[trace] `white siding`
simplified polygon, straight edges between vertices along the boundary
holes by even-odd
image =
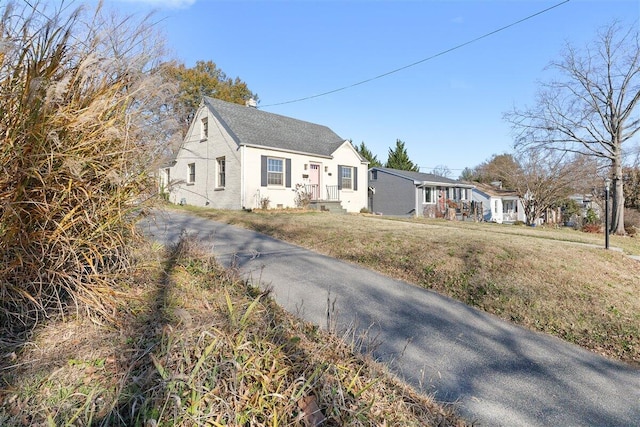
[[[511,222],[515,220],[524,222],[526,218],[524,212],[524,207],[521,199],[511,196],[502,197],[498,196],[490,196],[485,193],[475,189],[472,192],[472,197],[474,201],[483,203],[483,216],[485,221],[500,223],[507,221]],[[504,201],[516,201],[517,205],[517,211],[507,218],[507,214],[504,210]]]
[[[339,194],[342,207],[349,212],[357,212],[367,207],[368,169],[367,164],[362,162],[350,143],[346,142],[337,149],[330,158],[248,146],[239,146],[206,107],[201,107],[197,112],[181,148],[170,171],[171,177],[170,202],[224,209],[260,208],[261,199],[269,198],[271,208],[295,208],[296,184],[309,184],[309,163],[320,163],[320,178],[321,198],[326,198],[326,187],[338,185],[338,165],[357,168],[357,190],[342,190]],[[290,159],[291,187],[262,186],[261,163],[262,156]],[[221,157],[225,158],[226,171],[224,188],[216,188],[217,178],[217,160]],[[188,182],[189,164],[195,164],[195,180],[192,184]],[[208,137],[203,140],[203,118],[207,118]]]
[[[240,152],[235,142],[213,116],[209,115],[207,108],[203,107],[199,109],[176,159],[176,163],[171,169],[173,185],[171,190],[170,201],[177,204],[182,203],[199,206],[208,206],[221,209],[241,209],[241,203],[240,189],[241,185]],[[217,188],[217,159],[225,157],[226,168],[224,188]],[[194,184],[188,183],[188,166],[191,162],[195,164],[196,175]],[[204,117],[208,117],[208,138],[203,140],[201,131],[202,121]]]
[[[338,165],[349,166],[357,168],[357,190],[341,190],[339,196],[343,208],[350,212],[358,212],[367,206],[367,190],[368,180],[367,165],[362,163],[353,149],[343,144],[334,154],[333,159],[303,154],[291,153],[263,148],[245,147],[245,203],[247,208],[259,208],[261,199],[269,198],[269,208],[295,208],[296,184],[309,184],[309,163],[315,163],[320,164],[320,199],[327,199],[326,186],[338,186]],[[291,187],[281,186],[261,186],[261,160],[262,156],[279,158],[291,160]]]
[[[331,185],[338,185],[338,180],[337,173],[338,165],[344,165],[353,167],[357,167],[357,180],[358,186],[357,191],[349,190],[341,190],[340,197],[342,207],[349,212],[358,212],[362,209],[368,207],[368,163],[361,163],[361,161],[350,142],[347,141],[334,152],[332,162],[329,167],[329,171],[333,173],[333,180]]]

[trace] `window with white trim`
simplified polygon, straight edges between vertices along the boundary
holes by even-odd
[[[209,118],[205,117],[201,119],[201,139],[203,139],[203,140],[208,138],[208,119]]]
[[[216,187],[219,188],[223,188],[225,187],[226,179],[226,166],[225,157],[221,157],[216,159],[217,161],[217,176]]]
[[[430,204],[435,204],[436,202],[436,188],[434,187],[423,187],[423,203]]]
[[[353,168],[351,167],[342,166],[341,169],[341,177],[340,175],[341,183],[341,187],[344,191],[344,189],[350,190],[353,189]]]
[[[192,163],[188,164],[188,176],[187,183],[191,184],[195,183],[195,172],[196,174],[195,167],[195,163]]]
[[[267,184],[275,186],[284,186],[284,163],[283,159],[279,158],[267,158]]]

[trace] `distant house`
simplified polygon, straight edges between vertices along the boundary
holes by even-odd
[[[261,207],[280,208],[296,207],[302,195],[307,195],[315,207],[338,206],[349,212],[357,212],[367,206],[367,162],[359,155],[350,142],[340,137],[327,127],[259,110],[251,105],[245,106],[205,97],[196,113],[185,138],[170,165],[160,171],[161,182],[170,202],[231,210],[248,209]]]
[[[451,206],[459,208],[462,203],[471,202],[473,185],[431,174],[379,167],[369,168],[369,209],[373,212],[389,215],[429,217],[444,217]]]
[[[483,217],[485,221],[500,223],[513,223],[516,221],[526,222],[526,217],[524,207],[522,201],[515,191],[502,189],[500,183],[487,184],[479,183],[474,183],[475,187],[473,190],[473,200],[477,203],[482,203],[483,211]]]
[[[589,210],[592,210],[597,217],[602,218],[603,212],[600,204],[599,203],[602,199],[597,197],[592,194],[587,194],[577,193],[567,197],[571,200],[576,202],[580,209],[579,218],[568,218],[568,223],[574,223],[579,220],[581,221],[586,217]]]

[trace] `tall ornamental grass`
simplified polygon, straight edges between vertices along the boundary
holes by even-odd
[[[137,234],[134,228],[135,213],[147,200],[152,176],[149,171],[168,131],[162,106],[171,89],[156,78],[160,48],[149,26],[127,19],[120,20],[106,15],[100,5],[93,12],[81,8],[71,11],[66,3],[58,7],[36,2],[12,2],[0,7],[0,323],[5,332],[19,333],[29,329],[52,312],[65,313],[69,308],[112,318],[118,292],[117,283],[130,266],[129,246]]]

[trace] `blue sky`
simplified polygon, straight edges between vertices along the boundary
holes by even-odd
[[[551,75],[544,67],[559,55],[566,42],[580,47],[593,40],[597,29],[616,19],[627,25],[640,25],[640,0],[572,0],[538,16],[483,39],[401,71],[348,89],[300,102],[273,105],[330,91],[360,82],[435,55],[558,4],[563,1],[523,0],[498,1],[478,0],[442,1],[308,1],[106,0],[107,6],[114,6],[127,15],[155,10],[158,29],[164,34],[173,58],[193,67],[197,60],[213,60],[228,76],[241,78],[259,95],[260,109],[328,126],[343,138],[365,143],[383,163],[397,138],[404,141],[410,158],[425,172],[445,164],[456,178],[464,167],[476,166],[493,155],[511,151],[510,127],[502,118],[503,113],[514,106],[523,107],[533,102],[538,81],[550,79]]]

